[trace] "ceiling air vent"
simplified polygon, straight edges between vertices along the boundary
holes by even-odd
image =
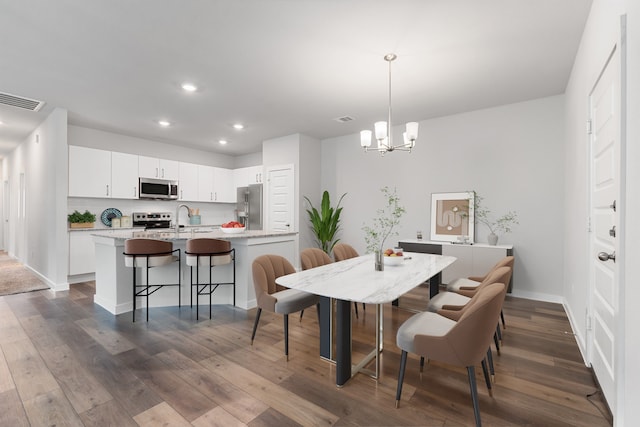
[[[32,111],[39,111],[46,102],[26,98],[13,95],[6,93],[0,93],[0,104],[5,105],[26,109]]]
[[[333,119],[336,121],[340,123],[344,123],[349,122],[354,120],[355,119],[349,116],[342,116],[344,117],[340,117]]]

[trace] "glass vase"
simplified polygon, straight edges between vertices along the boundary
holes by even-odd
[[[374,254],[375,260],[375,271],[384,271],[384,255],[382,251],[380,250],[376,250]]]

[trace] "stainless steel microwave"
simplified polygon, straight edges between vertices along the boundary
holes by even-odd
[[[169,180],[146,178],[139,178],[139,199],[160,199],[173,200],[178,199],[178,182]]]

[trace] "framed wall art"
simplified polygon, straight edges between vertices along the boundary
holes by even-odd
[[[474,208],[475,194],[472,190],[466,192],[444,193],[433,193],[431,200],[431,240],[436,241],[445,241],[459,243],[474,243]]]

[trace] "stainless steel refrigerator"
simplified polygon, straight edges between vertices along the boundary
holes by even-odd
[[[238,221],[245,225],[248,230],[263,230],[263,184],[253,184],[246,187],[237,187],[237,207],[236,209]]]

